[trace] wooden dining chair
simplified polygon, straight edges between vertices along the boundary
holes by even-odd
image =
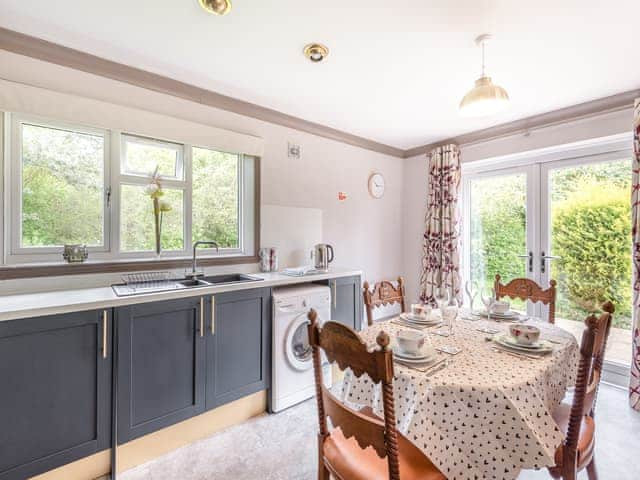
[[[550,280],[550,288],[544,289],[531,279],[525,278],[519,278],[513,279],[505,285],[500,282],[501,277],[498,273],[495,277],[494,288],[497,301],[504,297],[508,297],[512,299],[518,298],[524,301],[540,302],[549,306],[548,322],[554,324],[555,322],[556,284],[556,280]]]
[[[370,290],[370,284],[366,281],[364,282],[363,289],[364,304],[366,310],[368,325],[373,325],[373,309],[386,305],[400,303],[401,308],[401,312],[406,312],[404,279],[400,276],[397,280],[397,287],[390,281],[381,281],[374,284],[373,290]]]
[[[583,332],[580,348],[580,358],[573,400],[571,404],[563,403],[553,412],[552,416],[565,435],[565,439],[563,443],[556,451],[555,457],[556,465],[548,468],[552,478],[567,480],[576,480],[578,472],[586,468],[588,480],[598,480],[594,455],[595,441],[595,404],[602,371],[602,364],[605,353],[614,307],[610,301],[603,305],[603,313],[598,317],[591,315],[585,320],[586,328]]]
[[[338,480],[446,480],[436,466],[413,444],[396,430],[396,424],[393,389],[393,360],[389,336],[381,331],[376,340],[378,348],[371,352],[355,331],[340,323],[332,321],[325,322],[321,328],[318,323],[316,310],[311,310],[308,316],[310,322],[308,330],[314,368],[317,406],[319,418],[318,451],[318,480],[329,480],[331,475]],[[349,368],[358,377],[366,373],[374,383],[381,383],[384,418],[377,417],[370,408],[356,411],[343,404],[326,388],[323,381],[320,350],[324,351],[329,362],[336,362],[341,369]],[[328,430],[327,417],[331,419],[332,431]]]

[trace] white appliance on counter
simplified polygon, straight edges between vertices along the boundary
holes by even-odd
[[[315,396],[315,389],[311,348],[308,341],[307,315],[312,308],[317,311],[320,324],[330,319],[331,307],[331,292],[328,286],[306,284],[301,286],[285,287],[274,289],[272,295],[273,314],[272,371],[272,383],[270,403],[270,411],[275,413]],[[323,354],[323,375],[327,389],[332,385],[331,368]]]

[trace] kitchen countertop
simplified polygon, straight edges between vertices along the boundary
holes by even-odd
[[[335,268],[325,273],[294,277],[275,272],[271,273],[251,273],[250,275],[262,278],[263,280],[224,285],[191,288],[183,290],[152,293],[122,297],[116,296],[111,286],[95,288],[65,290],[0,296],[0,321],[4,321],[80,311],[92,310],[181,298],[214,294],[263,287],[273,287],[297,284],[343,277],[361,275],[362,271]]]

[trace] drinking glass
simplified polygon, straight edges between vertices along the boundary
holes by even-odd
[[[448,335],[453,335],[453,325],[454,321],[457,317],[459,309],[459,304],[458,300],[454,297],[448,304],[444,306],[444,309],[442,313],[443,321],[448,331]]]
[[[496,301],[494,288],[489,290],[483,290],[481,294],[481,299],[486,309],[487,313],[487,320],[482,330],[488,333],[491,329],[489,323],[491,320],[491,313],[494,305]]]
[[[474,313],[474,308],[473,308],[475,300],[478,294],[478,287],[477,283],[473,283],[470,281],[465,282],[465,290],[469,299],[470,316],[473,317]]]
[[[450,299],[449,290],[445,287],[442,286],[435,290],[434,299],[436,303],[442,317],[443,317],[444,313],[444,309],[449,303]]]

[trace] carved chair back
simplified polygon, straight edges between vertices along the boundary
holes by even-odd
[[[329,435],[326,417],[329,417],[334,428],[339,427],[346,438],[354,437],[361,448],[372,447],[381,459],[387,456],[389,480],[399,480],[398,444],[393,394],[393,361],[392,352],[389,346],[390,337],[381,331],[376,340],[379,348],[371,352],[367,351],[367,346],[355,331],[340,323],[331,321],[325,322],[321,328],[317,320],[317,311],[311,310],[308,316],[310,323],[308,329],[314,368],[316,395],[319,418],[319,451],[320,461],[324,459],[323,450],[324,441]],[[320,349],[324,351],[329,362],[336,362],[341,369],[350,368],[357,377],[365,373],[376,383],[381,383],[384,415],[383,419],[363,414],[346,406],[336,399],[323,384]]]
[[[496,298],[498,300],[504,297],[508,297],[512,299],[518,298],[524,301],[540,302],[548,306],[549,313],[548,317],[548,321],[553,324],[555,320],[556,286],[556,281],[551,279],[549,289],[544,289],[531,279],[525,278],[515,278],[505,285],[500,282],[501,277],[498,273],[495,277],[494,287]]]
[[[383,281],[375,283],[372,291],[369,284],[366,280],[363,286],[363,294],[368,323],[369,326],[373,325],[373,309],[385,305],[390,305],[396,303],[400,303],[402,312],[406,312],[404,279],[400,276],[397,280],[397,288],[391,281]]]
[[[611,302],[606,302],[603,306],[603,313],[598,317],[592,314],[585,321],[586,327],[583,333],[580,348],[580,358],[576,383],[567,431],[563,445],[562,478],[575,478],[577,466],[578,443],[580,436],[580,431],[584,415],[593,417],[598,387],[600,382],[602,363],[606,347],[607,339],[610,329],[614,307]]]
[[[605,302],[602,307],[603,312],[597,320],[597,326],[594,335],[594,341],[591,371],[588,378],[589,382],[587,387],[585,399],[585,414],[594,417],[597,392],[602,375],[602,370],[606,348],[611,326],[612,318],[615,308],[611,302]]]

